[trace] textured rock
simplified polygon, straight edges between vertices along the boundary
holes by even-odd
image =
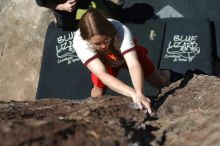
[[[39,76],[39,72],[42,53],[44,38],[46,32],[47,26],[50,20],[51,15],[47,9],[41,8],[36,5],[34,0],[0,0],[0,17],[1,21],[0,26],[0,68],[0,90],[1,100],[21,100],[34,99]]]
[[[158,124],[160,129],[154,133],[160,142],[162,137],[165,139],[162,141],[163,145],[170,146],[215,146],[220,145],[219,137],[220,133],[220,83],[220,78],[213,77],[209,76],[205,76],[193,75],[195,76],[188,75],[181,82],[179,81],[164,89],[159,97],[160,101],[158,104],[162,106],[157,110],[157,113],[160,118],[156,123],[157,126]]]
[[[32,101],[13,101],[0,103],[0,137],[1,145],[7,146],[26,145],[56,146],[65,145],[65,146],[80,145],[88,146],[92,145],[125,146],[123,145],[138,146],[198,146],[216,146],[220,145],[219,137],[220,133],[220,79],[212,76],[196,75],[187,75],[184,79],[174,83],[162,90],[157,99],[153,100],[153,106],[155,110],[156,116],[152,118],[147,118],[145,112],[129,107],[132,102],[130,98],[105,96],[96,98],[89,98],[84,101],[77,101],[53,99]]]

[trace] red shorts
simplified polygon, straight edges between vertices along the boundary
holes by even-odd
[[[136,44],[135,47],[139,61],[141,65],[144,75],[145,79],[149,77],[153,72],[155,68],[155,67],[151,59],[149,58],[147,49],[143,47]],[[120,68],[124,68],[124,67],[128,68],[127,67],[125,64],[119,67],[117,67],[111,68],[113,67],[106,66],[106,68],[109,74],[114,75],[112,76],[117,76],[118,72],[119,72]],[[92,83],[93,81],[94,86],[101,88],[104,88],[105,86],[102,82],[95,74],[91,73]]]

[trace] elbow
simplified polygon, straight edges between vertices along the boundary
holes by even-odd
[[[96,72],[94,73],[93,71],[93,73],[102,83],[106,84],[106,80],[108,80],[110,75],[107,71],[98,71],[100,72]]]
[[[110,74],[105,71],[101,71],[101,72],[96,73],[96,75],[103,83],[104,79],[106,79],[106,76]]]

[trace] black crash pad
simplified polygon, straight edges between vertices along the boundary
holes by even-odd
[[[202,18],[175,18],[171,19],[166,19],[166,28],[163,48],[160,65],[160,69],[171,69],[174,71],[185,74],[189,70],[198,70],[206,74],[212,74],[213,70],[213,56],[212,51],[211,38],[210,23],[208,19]]]
[[[214,27],[215,35],[216,39],[215,37],[216,47],[217,57],[220,58],[220,16],[218,19],[214,19],[213,24],[214,22]]]
[[[87,68],[83,65],[77,56],[75,51],[72,46],[72,40],[74,35],[74,31],[66,31],[61,28],[57,28],[53,22],[48,27],[46,35],[41,67],[38,86],[36,97],[37,99],[50,98],[78,99],[82,99],[86,98],[90,96],[90,92],[92,85],[90,78],[90,73]]]

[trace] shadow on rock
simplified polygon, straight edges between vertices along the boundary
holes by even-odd
[[[169,96],[175,93],[176,91],[177,90],[185,87],[188,83],[193,77],[193,74],[187,74],[189,75],[185,75],[182,80],[178,87],[173,88],[175,89],[169,90],[166,94],[165,92],[164,96],[160,97],[160,99],[158,100],[154,100],[153,103],[153,107],[155,111],[164,103],[168,96]]]
[[[120,121],[122,126],[125,130],[125,135],[132,143],[137,145],[140,146],[150,146],[150,142],[154,140],[155,138],[155,137],[152,133],[152,131],[156,131],[160,128],[149,125],[143,124],[137,125],[137,123],[135,122],[130,121],[126,121],[126,119],[121,119]]]

